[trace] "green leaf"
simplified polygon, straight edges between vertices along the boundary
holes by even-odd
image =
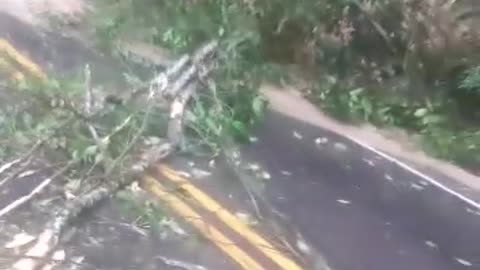
[[[367,98],[363,98],[361,99],[361,103],[364,113],[364,115],[367,120],[369,119],[373,112],[373,106],[370,100],[366,99]]]
[[[216,123],[215,122],[212,117],[209,117],[205,119],[207,127],[215,134],[218,135],[218,127]]]
[[[419,108],[421,109],[417,109],[414,113],[414,116],[419,118],[423,117],[428,113],[428,109],[426,108]]]
[[[349,92],[350,95],[353,96],[357,96],[361,94],[364,90],[364,88],[358,88],[356,89],[355,89]]]
[[[71,154],[71,158],[76,161],[79,161],[81,158],[78,150],[73,150]]]
[[[261,96],[258,96],[254,98],[252,102],[252,107],[253,111],[257,118],[261,118],[263,116],[266,103],[266,102],[265,98]]]
[[[422,122],[424,125],[428,125],[437,124],[444,122],[445,118],[439,115],[435,115],[431,114],[433,115],[428,115],[422,118]]]
[[[248,136],[248,129],[246,125],[242,122],[237,120],[235,120],[232,122],[232,126],[235,131],[236,131],[236,135],[238,135],[242,137],[247,136]]]
[[[95,163],[99,163],[104,160],[104,157],[102,153],[98,153],[95,157]]]
[[[337,77],[329,75],[328,75],[326,79],[326,80],[330,86],[335,85],[338,81]]]
[[[92,146],[88,146],[84,151],[84,156],[89,156],[93,155],[97,152],[98,146],[96,145],[90,145]]]
[[[201,119],[206,117],[206,112],[202,103],[200,102],[196,102],[195,107],[194,113],[197,117]]]

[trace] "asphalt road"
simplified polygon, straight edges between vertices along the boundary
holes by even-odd
[[[282,226],[292,228],[303,236],[311,254],[323,255],[333,270],[394,270],[398,269],[435,270],[480,269],[480,211],[477,207],[430,181],[399,166],[395,163],[351,141],[340,135],[271,110],[257,133],[258,141],[243,148],[242,153],[246,162],[258,162],[270,175],[257,190],[257,196],[283,218]],[[92,53],[71,40],[56,36],[41,36],[31,29],[20,24],[10,17],[1,15],[0,20],[0,33],[17,47],[29,53],[30,57],[50,71],[82,69],[83,64],[94,58]],[[222,173],[235,187],[220,183],[221,178],[196,182],[231,209],[236,209],[248,198],[248,194],[238,195],[243,199],[232,200],[241,188],[234,174]],[[228,166],[220,166],[218,170],[229,171]],[[286,235],[296,245],[294,236]],[[440,179],[440,183],[448,183],[449,179]],[[59,47],[52,51],[52,44]],[[254,212],[251,207],[247,211]]]
[[[194,183],[226,207],[235,211],[255,215],[256,211],[250,195],[245,190],[246,185],[256,196],[256,202],[260,207],[260,224],[257,229],[269,236],[288,240],[291,246],[297,250],[306,269],[325,270],[324,263],[334,270],[382,270],[386,269],[443,270],[480,269],[480,236],[477,232],[480,227],[480,212],[476,203],[479,193],[438,172],[435,179],[423,176],[397,164],[389,155],[378,154],[336,133],[288,116],[276,110],[272,110],[267,113],[265,121],[256,132],[257,141],[241,148],[239,157],[241,169],[236,171],[223,162],[218,163],[211,176],[201,179],[195,179]],[[253,165],[268,173],[269,177],[251,178]],[[188,170],[187,160],[172,165],[181,170]],[[208,161],[200,159],[195,163],[207,165]],[[285,104],[275,104],[277,108],[286,108]]]
[[[272,175],[262,195],[278,211],[284,215],[289,221],[318,252],[324,255],[333,269],[342,270],[410,269],[427,270],[480,269],[480,236],[477,232],[480,227],[480,216],[477,208],[440,188],[430,182],[340,135],[272,111],[258,132],[258,142],[245,148],[243,153],[246,160],[258,162]]]

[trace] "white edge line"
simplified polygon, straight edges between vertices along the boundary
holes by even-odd
[[[471,206],[480,210],[480,203],[474,200],[467,197],[466,196],[455,191],[441,183],[429,176],[423,173],[401,161],[379,150],[378,150],[371,146],[355,138],[350,136],[341,134],[330,129],[326,130],[332,131],[336,134],[348,139],[364,148],[369,150],[383,157],[391,162],[412,173],[426,180],[435,186],[447,192],[465,202]],[[275,111],[285,115],[282,111],[277,108],[273,108]]]
[[[379,155],[401,167],[406,170],[414,174],[423,178],[439,188],[462,200],[475,208],[480,209],[480,203],[477,202],[455,191],[441,183],[429,176],[423,173],[401,161],[379,150],[378,150],[371,146],[350,136],[343,135],[348,139],[365,148]]]

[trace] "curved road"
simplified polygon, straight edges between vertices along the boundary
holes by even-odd
[[[258,163],[270,173],[259,196],[282,217],[283,227],[291,229],[288,237],[293,246],[298,245],[298,239],[294,237],[295,232],[301,233],[308,247],[298,248],[309,254],[322,254],[334,270],[445,270],[480,269],[480,210],[477,203],[480,198],[478,191],[468,190],[469,196],[467,200],[461,198],[452,190],[448,193],[442,186],[452,186],[453,182],[445,177],[435,182],[403,168],[394,162],[338,134],[281,113],[286,110],[296,110],[300,104],[283,104],[278,102],[272,106],[278,109],[268,113],[265,123],[257,132],[258,142],[244,147],[242,153],[246,161]],[[60,49],[53,53],[43,41],[27,33],[31,30],[4,16],[0,16],[0,31],[7,39],[16,41],[15,45],[24,51],[32,52],[32,58],[42,64],[68,70],[82,65],[86,60],[85,55],[91,55],[72,41],[59,37],[52,37]],[[214,176],[195,183],[229,208],[236,209],[248,202],[248,195],[240,194],[238,187],[227,187],[224,180]],[[236,177],[226,167],[218,166],[217,170],[232,181]],[[225,196],[229,193],[237,196]]]

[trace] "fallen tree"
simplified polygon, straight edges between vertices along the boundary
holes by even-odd
[[[8,180],[13,180],[25,170],[27,166],[22,164],[43,147],[47,147],[58,130],[74,125],[80,125],[89,137],[91,147],[97,151],[94,160],[74,158],[62,163],[63,166],[44,180],[33,191],[0,210],[0,217],[9,214],[22,205],[32,199],[54,180],[77,170],[88,169],[82,182],[82,194],[68,201],[63,209],[54,213],[35,243],[10,269],[38,269],[47,263],[54,252],[66,227],[70,225],[72,220],[86,210],[96,206],[99,202],[112,196],[119,190],[137,180],[150,166],[175,153],[181,144],[184,134],[184,115],[191,98],[206,82],[210,74],[215,67],[217,42],[212,40],[190,55],[185,55],[151,80],[122,96],[101,95],[92,90],[90,69],[87,65],[85,69],[84,99],[80,106],[75,106],[75,102],[62,98],[62,110],[69,116],[65,122],[56,126],[55,130],[50,132],[48,137],[41,138],[29,152],[0,167],[0,177],[9,173]],[[166,102],[170,106],[167,130],[165,137],[152,143],[145,143],[147,127],[152,118],[152,113],[157,105]],[[131,114],[123,116],[118,125],[110,126],[103,125],[102,119],[122,107],[135,106],[136,100],[144,96],[144,102]],[[134,132],[127,142],[122,143],[120,148],[114,147],[115,137],[126,129],[130,129]],[[137,115],[142,115],[139,127],[131,124]],[[112,98],[117,102],[112,105]]]

